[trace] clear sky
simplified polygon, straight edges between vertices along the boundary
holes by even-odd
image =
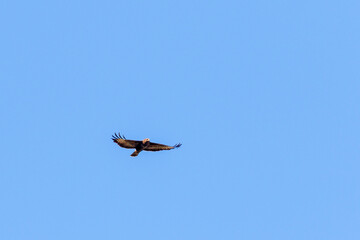
[[[294,239],[319,240],[360,239],[360,26],[360,1],[279,1],[200,1],[194,0],[172,1],[87,1],[83,0],[27,1],[0,1],[0,146],[0,240],[139,239],[173,240],[192,239],[265,239],[283,240]],[[123,133],[129,139],[149,138],[153,141],[171,145],[180,142],[184,145],[176,150],[160,152],[142,152],[136,159],[129,156],[132,151],[118,147],[110,139],[114,131]]]

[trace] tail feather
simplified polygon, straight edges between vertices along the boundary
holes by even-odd
[[[139,153],[136,149],[130,156],[134,157],[138,156]]]

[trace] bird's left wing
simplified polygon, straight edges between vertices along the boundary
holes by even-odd
[[[121,136],[119,132],[118,136],[116,133],[112,136],[112,140],[116,143],[121,147],[126,148],[134,148],[142,141],[128,140],[123,136]]]
[[[180,144],[180,143],[173,146],[170,146],[156,143],[150,142],[149,146],[148,146],[143,150],[146,151],[155,151],[170,150],[175,148],[179,148],[182,144]]]

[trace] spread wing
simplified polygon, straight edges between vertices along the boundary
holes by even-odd
[[[173,146],[170,146],[156,143],[150,142],[150,145],[145,148],[144,151],[155,151],[170,150],[175,148],[179,148],[182,144],[180,144],[180,143]]]
[[[119,132],[118,136],[116,133],[112,136],[112,140],[116,143],[121,147],[126,148],[136,148],[136,146],[142,141],[128,140],[123,136],[121,136]]]

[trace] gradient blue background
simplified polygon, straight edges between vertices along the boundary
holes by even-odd
[[[273,239],[360,239],[360,108],[360,30],[360,1],[105,1],[0,1],[0,69],[0,146],[0,239],[8,240],[87,239]],[[180,149],[157,153],[143,152],[136,158],[130,158],[131,151],[117,147],[109,138],[116,130],[130,139],[149,138],[153,141],[167,144],[184,143]]]

